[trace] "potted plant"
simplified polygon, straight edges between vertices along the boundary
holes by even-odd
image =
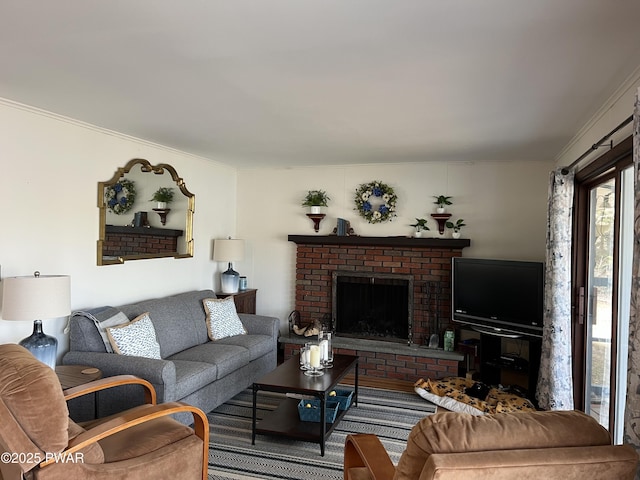
[[[328,201],[330,198],[325,191],[321,190],[309,190],[302,203],[302,206],[306,207],[310,207],[310,213],[314,213],[317,214],[321,212],[321,207],[325,207],[328,206]]]
[[[173,188],[169,187],[160,187],[153,195],[151,201],[157,201],[157,209],[166,209],[168,204],[172,202],[174,195]]]
[[[451,199],[453,197],[443,195],[434,196],[434,198],[437,199],[433,202],[438,206],[436,211],[438,212],[436,213],[444,213],[445,211],[446,206],[450,205],[452,204]]]
[[[455,238],[459,238],[460,236],[460,231],[463,226],[466,226],[463,219],[459,219],[454,223],[448,220],[445,224],[447,228],[453,229],[452,237]]]
[[[427,220],[422,218],[416,218],[416,222],[417,223],[409,225],[415,228],[415,237],[421,237],[423,229],[424,230],[429,230],[429,228],[427,225]]]

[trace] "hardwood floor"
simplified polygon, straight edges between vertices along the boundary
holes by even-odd
[[[359,377],[359,384],[360,386],[376,388],[413,393],[414,391],[414,386],[413,382],[404,381],[395,379],[380,378],[361,375]],[[343,383],[353,385],[354,381],[354,374],[349,374],[344,378]]]

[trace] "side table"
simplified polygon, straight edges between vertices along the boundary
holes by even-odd
[[[56,366],[55,371],[63,390],[75,387],[102,378],[102,371],[94,367],[83,365],[62,365]],[[93,415],[93,419],[99,418],[98,409],[98,396],[96,392],[93,396],[93,412],[87,415]],[[73,418],[78,421],[90,420],[92,418]],[[69,405],[72,408],[73,402],[78,402],[78,399],[71,399]]]
[[[102,371],[93,367],[82,365],[60,365],[55,368],[56,375],[57,375],[63,390],[81,385],[102,378]]]
[[[237,313],[256,314],[256,299],[257,289],[247,289],[233,293],[228,293],[216,292],[216,297],[222,299],[231,296],[233,297]]]

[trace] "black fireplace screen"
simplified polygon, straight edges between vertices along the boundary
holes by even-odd
[[[371,338],[393,340],[399,339],[406,341],[409,337],[412,314],[412,285],[413,281],[411,276],[387,274],[360,274],[335,272],[333,276],[333,303],[334,325],[335,329],[338,334],[363,338]]]

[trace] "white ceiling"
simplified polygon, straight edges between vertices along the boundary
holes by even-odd
[[[462,161],[552,159],[640,64],[640,1],[634,0],[126,0],[0,0],[0,97],[40,108],[112,130],[241,167],[458,160]]]

